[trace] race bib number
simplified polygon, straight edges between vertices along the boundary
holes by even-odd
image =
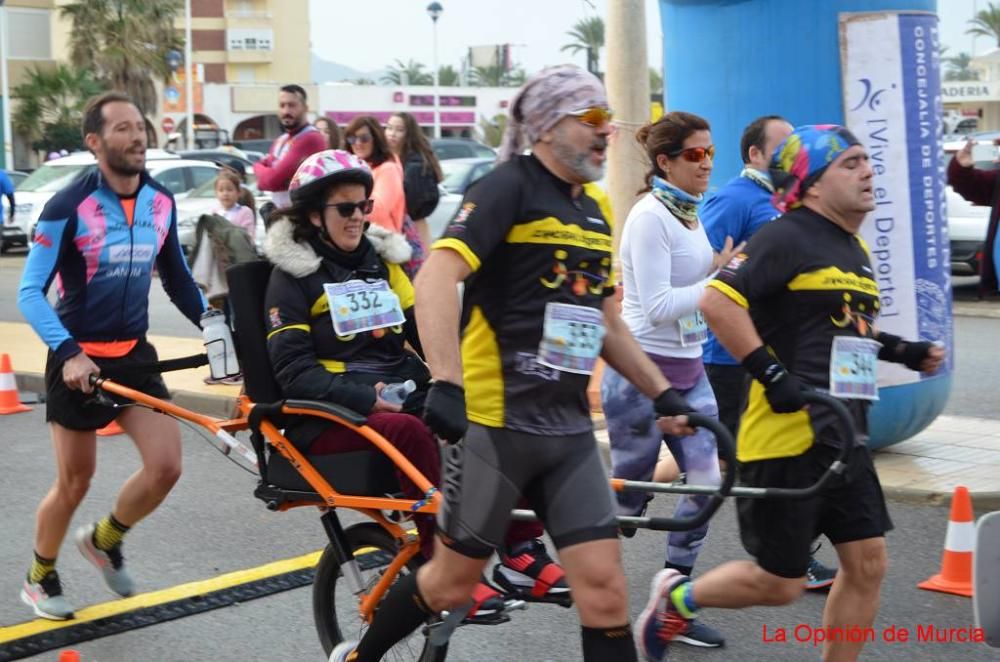
[[[325,283],[324,287],[335,332],[339,336],[346,336],[366,331],[399,325],[405,321],[399,298],[391,289],[386,281],[382,279],[370,282],[355,279],[341,283]]]
[[[680,336],[681,345],[685,347],[702,344],[708,338],[708,327],[705,319],[703,315],[699,310],[691,315],[685,316],[678,320],[678,325]]]
[[[878,400],[877,375],[878,353],[882,345],[873,339],[839,336],[834,338],[831,351],[830,370],[830,395],[843,398]]]
[[[602,310],[576,305],[549,302],[546,306],[542,339],[538,349],[537,362],[560,371],[580,374],[591,374],[601,350],[605,332]]]

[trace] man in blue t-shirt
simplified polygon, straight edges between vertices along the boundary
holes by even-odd
[[[13,223],[15,212],[15,207],[14,186],[6,172],[0,169],[0,196],[5,196],[8,198],[10,210],[10,219]],[[0,226],[4,225],[5,220],[2,206],[0,206]]]
[[[774,188],[767,170],[775,149],[793,130],[792,125],[780,116],[770,115],[757,118],[745,128],[741,138],[740,152],[744,167],[739,176],[730,181],[702,207],[700,216],[713,249],[717,252],[721,250],[727,237],[731,237],[734,245],[745,242],[764,225],[782,214],[772,203]],[[703,348],[703,358],[707,374],[716,396],[720,420],[736,438],[739,420],[746,403],[750,379],[743,366],[731,356],[710,332]],[[807,573],[807,589],[825,589],[833,583],[836,572],[813,558]]]

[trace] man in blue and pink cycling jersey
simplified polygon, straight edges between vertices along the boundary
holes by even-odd
[[[130,387],[158,397],[170,397],[161,376],[129,374],[129,365],[157,361],[156,351],[145,338],[148,327],[148,296],[155,267],[172,302],[197,326],[206,303],[186,266],[177,233],[175,202],[170,192],[153,180],[145,170],[146,120],[128,96],[112,92],[91,99],[84,112],[84,143],[95,156],[98,167],[74,180],[47,203],[40,217],[20,285],[18,304],[23,315],[49,348],[46,370],[46,419],[50,426],[57,467],[57,479],[38,507],[33,560],[20,597],[40,617],[61,621],[74,616],[55,571],[56,558],[74,512],[86,493],[96,465],[96,430],[116,420],[134,441],[143,464],[124,484],[108,516],[79,528],[73,537],[81,553],[100,570],[109,588],[120,596],[132,595],[135,587],[124,565],[121,547],[123,535],[163,501],[181,474],[181,437],[176,420],[142,407],[119,408],[96,400],[89,378],[107,375]],[[45,297],[53,280],[59,295],[54,309]]]

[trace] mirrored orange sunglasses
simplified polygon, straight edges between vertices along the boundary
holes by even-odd
[[[596,106],[567,113],[576,118],[584,124],[595,128],[600,127],[611,122],[614,113],[608,108]]]
[[[699,163],[705,160],[705,158],[714,159],[716,148],[713,144],[707,147],[695,147],[678,150],[667,154],[671,157],[682,156],[686,161],[694,163]]]

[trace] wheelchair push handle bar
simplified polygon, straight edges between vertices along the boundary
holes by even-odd
[[[843,472],[854,444],[854,426],[851,414],[839,399],[819,391],[809,391],[803,394],[807,404],[818,404],[828,407],[835,415],[842,442],[838,455],[823,475],[811,486],[804,488],[765,488],[734,487],[736,469],[735,444],[727,429],[717,420],[692,413],[687,417],[692,426],[707,429],[715,435],[721,459],[725,461],[728,468],[721,485],[716,488],[704,486],[670,485],[659,483],[635,481],[623,481],[623,489],[650,492],[664,492],[707,495],[709,499],[703,508],[690,517],[672,518],[619,516],[619,523],[655,530],[682,531],[700,527],[712,517],[727,496],[754,498],[787,498],[804,499],[816,495],[833,476]]]
[[[807,403],[822,405],[830,409],[836,418],[835,426],[840,442],[838,455],[820,478],[811,486],[804,488],[780,488],[766,487],[760,488],[738,487],[733,490],[734,496],[754,498],[780,498],[803,499],[816,496],[833,476],[843,473],[847,466],[849,458],[855,446],[854,419],[842,400],[820,391],[806,391],[804,396]]]
[[[690,427],[706,429],[715,436],[720,455],[730,469],[726,471],[721,484],[713,490],[709,487],[709,498],[702,508],[689,517],[638,517],[620,516],[618,520],[620,524],[629,525],[660,531],[685,531],[695,529],[705,524],[717,511],[731,491],[735,480],[735,443],[727,428],[715,418],[693,413],[687,415]],[[631,490],[661,484],[625,481],[624,488]]]

